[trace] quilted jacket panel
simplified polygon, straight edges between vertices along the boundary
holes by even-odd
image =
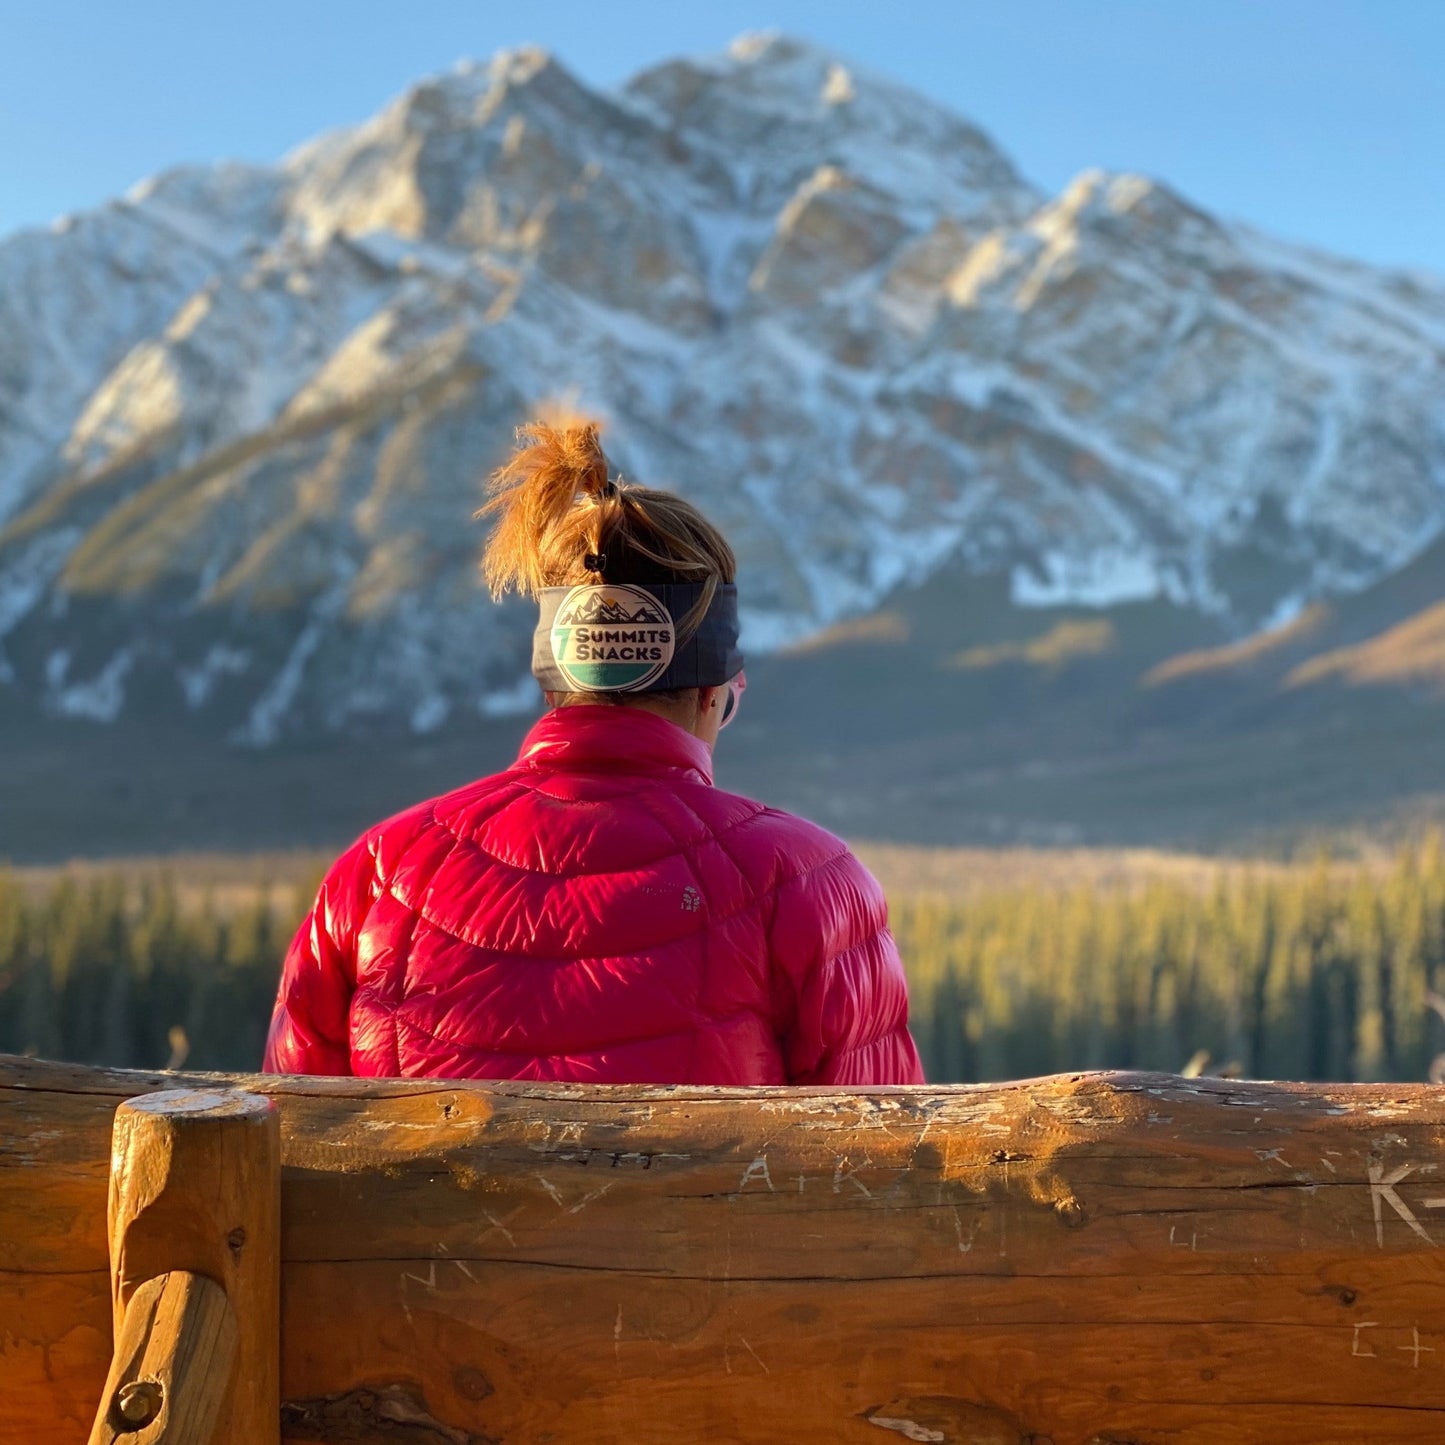
[[[410,809],[368,831],[332,867],[286,958],[264,1064],[272,1072],[721,1085],[801,1083],[873,1085],[922,1082],[918,1055],[908,1031],[906,985],[879,884],[840,840],[814,824],[712,786],[710,750],[691,734],[644,710],[603,706],[555,709],[535,724],[513,767]]]

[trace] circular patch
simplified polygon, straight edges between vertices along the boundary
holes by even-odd
[[[639,691],[666,672],[675,651],[675,627],[669,611],[650,593],[638,587],[584,585],[572,589],[560,604],[549,637],[557,666],[569,683],[580,691]]]

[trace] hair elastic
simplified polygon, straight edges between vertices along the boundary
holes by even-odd
[[[590,572],[604,572],[607,565],[607,553],[588,553],[584,556],[584,567]]]

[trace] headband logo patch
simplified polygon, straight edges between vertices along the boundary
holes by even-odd
[[[557,667],[572,686],[580,691],[636,691],[644,688],[666,672],[675,652],[675,626],[669,611],[651,594],[637,587],[582,585],[570,590],[559,607],[549,635]]]

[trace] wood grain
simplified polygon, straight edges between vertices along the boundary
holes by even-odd
[[[107,1212],[114,1332],[119,1341],[132,1317],[133,1296],[146,1283],[170,1272],[215,1283],[233,1326],[234,1366],[220,1381],[221,1392],[213,1401],[202,1378],[177,1376],[155,1438],[204,1445],[276,1445],[279,1403],[280,1145],[277,1109],[264,1095],[236,1090],[172,1089],[146,1093],[121,1104],[114,1116]],[[212,1320],[207,1289],[189,1283],[183,1291],[193,1335]],[[222,1417],[214,1436],[201,1434],[198,1422],[208,1412]],[[146,1347],[150,1359],[163,1359],[160,1337]],[[163,1311],[155,1315],[155,1328],[176,1322]]]
[[[1003,1085],[868,1093],[630,1089],[138,1075],[0,1060],[0,1361],[13,1403],[0,1440],[83,1441],[108,1364],[104,1212],[110,1116],[121,1099],[158,1087],[263,1089],[279,1103],[282,1141],[282,1427],[284,1440],[457,1445],[691,1441],[1029,1442],[1033,1445],[1344,1445],[1445,1437],[1445,1095],[1428,1087],[1275,1085],[1133,1074],[1077,1075]]]
[[[147,1279],[132,1291],[117,1332],[114,1356],[88,1445],[213,1445],[227,1395],[237,1351],[237,1321],[224,1290],[211,1279],[182,1270]]]

